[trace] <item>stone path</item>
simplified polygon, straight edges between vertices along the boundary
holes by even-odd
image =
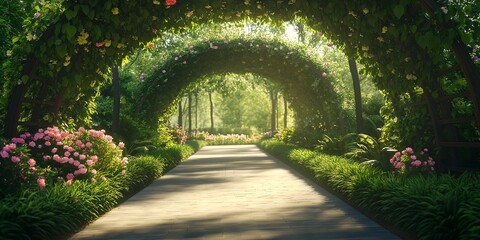
[[[72,237],[72,239],[246,239],[399,239],[397,237],[315,184],[301,176],[279,161],[267,155],[253,145],[237,145],[233,146],[208,146],[128,200],[100,218]]]

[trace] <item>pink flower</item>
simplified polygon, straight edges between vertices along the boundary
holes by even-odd
[[[91,178],[91,182],[95,183],[96,182],[98,181],[94,178]]]
[[[74,152],[73,154],[76,158],[77,157],[80,155],[78,152]]]
[[[176,4],[176,0],[165,0],[165,5],[170,6],[175,5]]]
[[[91,156],[91,159],[93,162],[97,162],[98,158],[96,155],[92,155],[94,156]]]
[[[322,77],[327,77],[327,73],[325,72],[323,72],[322,75]]]
[[[51,142],[47,141],[45,143],[46,146],[51,146]]]
[[[12,156],[11,159],[12,162],[15,163],[20,162],[20,158],[16,156]]]
[[[87,169],[85,168],[81,168],[75,171],[78,171],[78,174],[86,174],[87,173]]]
[[[9,156],[8,152],[4,150],[0,152],[0,156],[3,158],[8,158]]]
[[[96,173],[97,175],[97,170],[96,169],[92,169],[91,172],[91,173],[95,175]]]
[[[92,147],[92,143],[88,142],[84,145],[88,148],[91,148]]]
[[[426,148],[425,147],[423,151],[425,152],[428,152],[428,149]]]
[[[78,167],[81,163],[78,161],[74,161],[73,165]]]
[[[74,159],[70,158],[69,157],[68,163],[73,165],[75,161]]]
[[[65,183],[66,186],[71,186],[72,184],[73,179],[69,179],[71,180],[67,180]]]
[[[416,166],[416,167],[421,166],[422,162],[418,160],[416,160],[412,162],[411,165]]]
[[[70,173],[69,172],[66,176],[67,181],[68,180],[70,180],[74,179],[74,174]]]
[[[24,144],[25,142],[26,141],[22,138],[12,138],[12,142],[16,144]]]
[[[82,142],[81,140],[76,140],[76,145],[79,147],[81,147],[83,143]]]
[[[37,178],[37,183],[40,188],[44,188],[46,185],[45,179],[41,178],[39,178],[38,180]]]
[[[94,164],[95,163],[91,160],[87,160],[86,163],[89,167],[90,166]]]
[[[413,149],[409,147],[408,147],[405,149],[408,153],[413,154],[414,153]]]
[[[78,130],[79,133],[81,133],[86,130],[85,129],[84,127],[79,127]]]
[[[37,162],[33,159],[31,158],[26,162],[28,163],[30,167],[34,167],[36,163]]]
[[[416,160],[417,159],[415,155],[411,155],[413,156],[410,156],[411,160]]]
[[[65,153],[64,151],[64,156],[68,157],[72,154],[68,151],[66,151]]]
[[[39,132],[40,133],[35,133],[34,138],[33,137],[34,141],[36,141],[39,139],[42,139],[44,136],[44,134]]]
[[[48,155],[44,155],[43,158],[44,160],[48,160],[52,157]]]
[[[44,147],[41,145],[37,145],[38,150],[39,149],[42,149]]]
[[[118,146],[121,148],[124,148],[125,144],[123,142],[119,142]]]
[[[87,157],[85,155],[81,154],[80,153],[79,158],[81,160],[83,160]]]
[[[53,148],[51,151],[53,153],[55,153],[59,150],[57,148]]]

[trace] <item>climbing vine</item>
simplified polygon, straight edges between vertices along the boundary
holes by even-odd
[[[3,96],[10,104],[19,95],[32,99],[39,98],[40,102],[30,101],[23,105],[20,119],[38,118],[47,122],[59,121],[54,113],[59,110],[64,119],[75,117],[77,122],[82,119],[87,121],[92,109],[91,104],[98,91],[98,87],[107,81],[109,68],[136,49],[145,47],[162,32],[178,32],[185,31],[203,23],[233,22],[246,19],[254,21],[278,24],[295,17],[303,19],[309,26],[328,38],[337,47],[364,65],[366,72],[373,76],[376,84],[391,101],[397,115],[406,98],[414,101],[421,98],[425,85],[435,90],[436,72],[452,63],[453,55],[449,48],[455,36],[459,36],[469,48],[471,57],[478,60],[479,8],[475,1],[440,1],[441,8],[429,16],[418,0],[404,0],[395,2],[378,0],[341,2],[312,0],[250,1],[200,0],[192,1],[182,0],[174,1],[144,0],[140,1],[126,0],[83,0],[33,1],[31,17],[25,24],[24,32],[13,39],[14,45],[8,52],[9,57],[4,66],[6,87],[13,90]],[[404,140],[415,142],[415,138]],[[10,116],[10,120],[18,117]]]

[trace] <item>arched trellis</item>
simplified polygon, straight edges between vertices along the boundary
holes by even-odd
[[[268,41],[260,39],[249,40],[245,39],[235,39],[230,41],[214,40],[207,42],[200,42],[181,53],[179,53],[180,57],[175,56],[160,65],[156,71],[146,78],[141,90],[142,96],[137,104],[137,113],[151,124],[157,123],[158,117],[167,113],[175,99],[177,99],[182,90],[192,83],[206,75],[229,73],[235,73],[239,74],[252,73],[268,79],[275,83],[288,98],[291,105],[299,118],[314,117],[319,128],[332,128],[343,123],[339,120],[342,112],[340,100],[332,85],[332,77],[327,69],[320,63],[314,61],[301,52],[278,41]]]
[[[232,21],[246,17],[263,21],[278,22],[291,19],[296,16],[305,18],[310,26],[323,32],[346,52],[352,58],[359,58],[370,73],[377,76],[377,86],[385,91],[394,104],[397,115],[401,115],[401,106],[398,96],[407,93],[412,93],[414,87],[424,88],[438,147],[445,149],[480,147],[478,140],[465,142],[455,141],[455,127],[451,128],[453,133],[442,133],[443,124],[469,123],[480,124],[480,85],[479,74],[470,57],[467,49],[450,23],[446,23],[440,7],[431,0],[407,0],[400,3],[384,1],[364,1],[340,2],[311,0],[267,1],[209,1],[205,0],[191,1],[178,0],[176,6],[161,6],[159,1],[119,1],[115,0],[99,1],[68,1],[64,2],[65,10],[45,25],[45,29],[37,41],[33,42],[22,37],[13,50],[14,55],[10,63],[12,71],[6,74],[10,79],[11,91],[9,95],[5,125],[5,136],[10,137],[15,133],[18,125],[37,127],[55,122],[58,112],[66,113],[83,107],[80,103],[88,102],[96,93],[95,88],[99,86],[108,67],[144,42],[156,37],[154,30],[181,29],[194,23]],[[468,83],[468,92],[451,96],[429,97],[429,92],[439,92],[437,73],[446,67],[460,68]],[[435,113],[439,101],[466,97],[470,99],[475,118],[452,119],[448,111],[443,111],[444,115],[441,120]],[[451,66],[442,63],[446,52],[450,60],[453,56],[459,64]],[[438,36],[448,36],[434,48],[428,48],[429,43],[438,42]],[[424,17],[428,11],[432,18]],[[415,141],[404,136],[406,141]]]

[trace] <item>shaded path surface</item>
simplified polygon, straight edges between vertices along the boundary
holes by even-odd
[[[75,235],[72,239],[234,239],[397,239],[397,237],[315,184],[301,176],[279,161],[267,155],[253,145],[235,145],[233,146],[211,146],[205,147],[180,165],[152,184]]]

